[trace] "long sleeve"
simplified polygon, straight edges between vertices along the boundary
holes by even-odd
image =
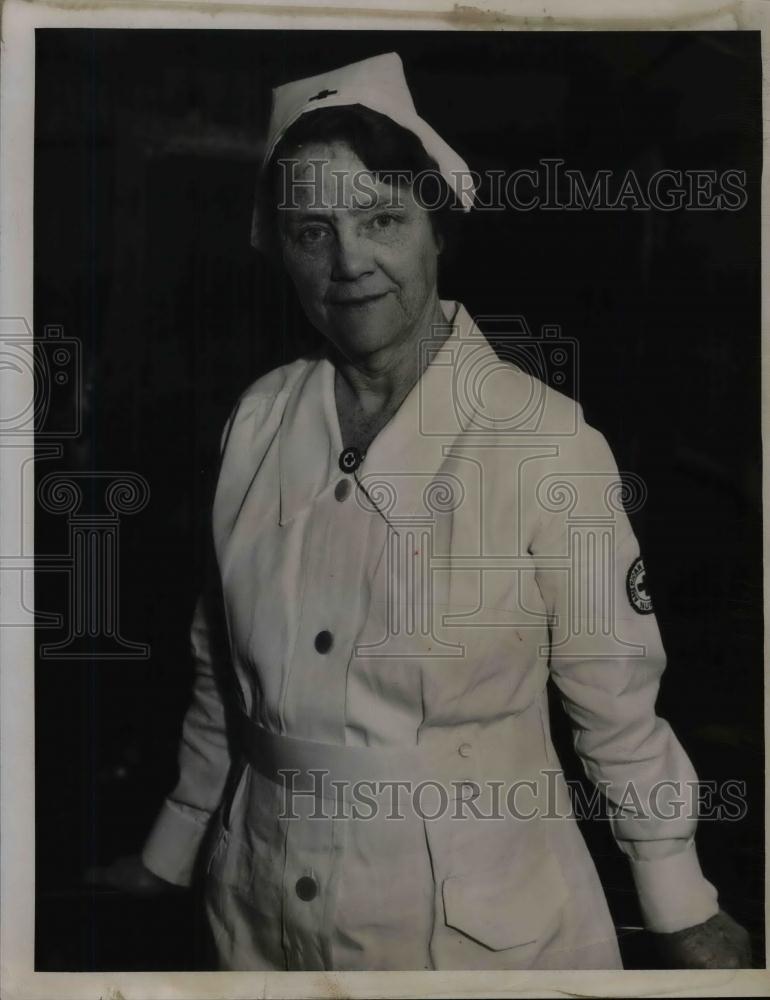
[[[181,885],[190,885],[197,852],[211,816],[221,801],[231,761],[226,731],[225,710],[214,671],[208,623],[203,595],[196,604],[190,635],[195,674],[191,703],[184,718],[178,756],[179,778],[175,787],[167,797],[144,845],[141,858],[146,867],[169,882]]]
[[[580,419],[577,435],[559,440],[559,455],[540,468],[537,489],[539,520],[529,548],[536,559],[538,582],[548,610],[552,633],[550,671],[572,724],[575,748],[589,779],[607,796],[613,836],[629,859],[645,925],[653,931],[670,932],[700,923],[718,911],[717,893],[701,872],[694,843],[697,778],[691,762],[668,723],[656,715],[655,705],[666,660],[637,541],[621,500],[617,467],[604,437]]]
[[[232,763],[226,725],[227,713],[221,690],[222,679],[217,670],[217,660],[228,654],[219,616],[214,623],[209,619],[220,611],[218,590],[204,590],[197,599],[190,630],[190,646],[194,669],[192,696],[183,723],[178,755],[178,782],[166,798],[141,851],[144,865],[159,876],[174,884],[187,885],[191,883],[197,853],[211,817],[221,802]],[[240,401],[237,401],[220,437],[220,460],[223,454]]]

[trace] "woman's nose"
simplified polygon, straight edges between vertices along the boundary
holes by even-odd
[[[373,272],[374,264],[363,240],[354,233],[350,232],[338,232],[331,276],[333,280],[344,281],[353,281]]]

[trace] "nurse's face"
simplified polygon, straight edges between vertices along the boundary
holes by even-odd
[[[284,201],[291,207],[279,209],[279,229],[284,263],[292,279],[305,312],[311,323],[349,359],[363,358],[380,351],[395,348],[420,335],[435,314],[437,303],[437,259],[440,249],[427,211],[417,203],[407,183],[398,188],[374,179],[354,153],[343,143],[309,145],[293,155],[298,162],[289,176],[306,184],[292,184]],[[321,172],[318,160],[326,164]]]

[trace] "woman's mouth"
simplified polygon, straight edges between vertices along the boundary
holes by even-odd
[[[385,297],[389,293],[385,292],[356,296],[333,297],[329,301],[330,305],[343,308],[357,308],[364,307]]]

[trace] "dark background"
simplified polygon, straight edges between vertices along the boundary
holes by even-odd
[[[648,483],[649,501],[631,518],[644,554],[669,663],[659,703],[704,780],[745,780],[749,811],[740,823],[701,822],[697,841],[705,874],[719,887],[723,906],[751,930],[758,963],[764,955],[760,367],[760,50],[758,33],[452,33],[37,30],[35,198],[35,333],[54,323],[82,343],[84,380],[78,399],[57,397],[45,424],[49,436],[74,404],[81,408],[84,429],[78,439],[64,439],[61,459],[38,459],[37,479],[54,470],[127,470],[144,476],[152,493],[145,509],[120,519],[120,631],[126,639],[150,644],[149,660],[38,659],[36,678],[36,968],[43,970],[210,968],[204,929],[188,892],[148,901],[84,885],[85,869],[139,849],[165,793],[175,781],[176,746],[191,679],[187,630],[206,561],[206,523],[219,435],[236,395],[261,373],[294,357],[312,338],[284,283],[248,244],[252,193],[271,86],[385,51],[401,53],[419,112],[478,170],[535,167],[542,156],[561,156],[569,167],[649,176],[656,168],[746,170],[749,202],[742,211],[517,212],[472,214],[453,262],[442,277],[444,296],[461,300],[473,314],[523,314],[534,333],[551,323],[579,342],[578,393],[589,421],[606,433],[621,469],[634,471]],[[585,827],[620,927],[639,924],[630,876],[604,822]],[[41,566],[36,573],[36,609],[63,612],[68,598],[64,577]],[[37,554],[67,550],[67,518],[37,511]],[[627,965],[654,964],[647,934],[620,931]],[[562,723],[556,732],[569,776],[579,773]],[[39,628],[39,642],[61,640],[65,633]],[[86,494],[86,510],[100,506],[96,488]]]

